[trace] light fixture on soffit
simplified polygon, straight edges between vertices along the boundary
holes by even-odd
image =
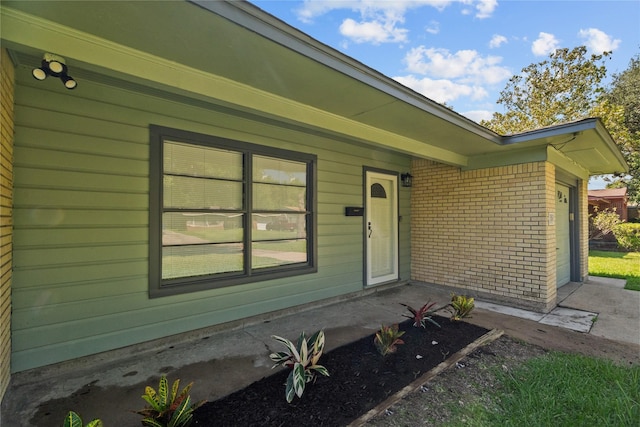
[[[67,74],[68,70],[65,59],[57,55],[49,53],[45,53],[41,62],[41,67],[32,69],[32,74],[35,79],[40,81],[44,80],[49,76],[60,78],[65,87],[71,90],[77,88],[77,82],[72,77]]]

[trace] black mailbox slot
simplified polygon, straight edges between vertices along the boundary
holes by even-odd
[[[364,212],[364,208],[362,207],[346,207],[345,210],[345,215],[348,216],[363,216]]]

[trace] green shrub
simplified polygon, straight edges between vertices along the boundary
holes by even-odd
[[[189,393],[193,383],[188,384],[183,390],[179,392],[179,379],[175,380],[171,389],[169,389],[167,377],[163,375],[160,379],[159,386],[157,392],[151,386],[146,386],[145,393],[142,397],[148,404],[144,409],[136,412],[144,417],[142,424],[146,426],[157,427],[184,427],[191,424],[193,413],[197,408],[205,403],[205,400],[192,405]]]
[[[400,337],[406,333],[403,331],[399,331],[399,326],[396,324],[389,326],[382,325],[380,330],[375,334],[374,343],[379,353],[383,356],[393,353],[397,350],[397,345],[404,344],[404,341]]]
[[[451,313],[451,320],[457,321],[470,316],[471,311],[475,308],[475,303],[474,298],[469,297],[462,295],[456,295],[455,292],[452,296],[451,302],[449,305],[449,310]]]
[[[620,223],[613,228],[613,232],[616,238],[619,245],[624,248],[633,251],[640,251],[640,223]]]
[[[616,211],[616,208],[606,209],[599,211],[597,205],[594,209],[594,214],[589,216],[589,224],[590,228],[589,235],[590,238],[598,238],[603,237],[611,233],[616,226],[621,223],[620,217]]]
[[[101,419],[95,419],[91,421],[85,426],[80,416],[74,411],[70,411],[66,416],[62,427],[102,427],[103,425]]]

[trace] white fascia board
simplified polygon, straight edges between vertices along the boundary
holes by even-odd
[[[561,124],[507,136],[502,136],[502,145],[509,145],[539,140],[561,136],[575,134],[583,131],[595,129],[595,121],[598,119],[585,119],[577,122]]]

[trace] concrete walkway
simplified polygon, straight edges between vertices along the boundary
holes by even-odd
[[[626,342],[640,345],[640,292],[624,289],[626,280],[590,276],[588,281],[584,283],[570,283],[558,289],[558,306],[549,313],[545,314],[523,310],[482,301],[477,302],[476,307],[549,325],[561,327],[617,341]]]
[[[127,348],[58,365],[16,374],[2,404],[1,427],[42,426],[60,426],[64,415],[70,408],[80,413],[85,419],[102,418],[106,427],[115,426],[123,427],[140,425],[140,416],[129,411],[143,408],[145,402],[140,398],[146,384],[157,387],[157,377],[166,373],[170,381],[180,378],[183,385],[195,381],[192,393],[193,400],[215,400],[272,373],[269,353],[281,348],[270,336],[277,334],[294,340],[302,330],[311,333],[323,328],[327,339],[327,351],[375,332],[383,324],[397,323],[405,319],[402,315],[408,313],[399,303],[419,306],[430,300],[442,305],[449,301],[450,291],[445,288],[422,285],[405,285],[386,289],[381,288],[363,297],[341,300],[325,306],[317,305],[298,312],[291,310],[286,314],[269,315],[164,340],[142,346]],[[551,313],[544,315],[478,301],[471,322],[489,329],[500,329],[510,336],[548,348],[614,358],[621,363],[640,363],[640,292],[623,290],[624,281],[591,277],[588,283],[567,285],[559,290],[559,307]]]

